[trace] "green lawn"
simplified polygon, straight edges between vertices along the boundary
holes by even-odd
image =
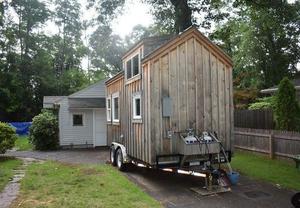
[[[33,145],[29,142],[28,137],[24,136],[19,136],[16,141],[15,144],[15,148],[19,151],[31,150],[33,149]]]
[[[255,179],[263,180],[274,184],[278,184],[283,187],[292,189],[300,191],[300,171],[295,168],[295,164],[288,161],[280,160],[272,160],[267,157],[255,154],[248,153],[239,151],[237,151],[232,159],[231,164],[233,168],[237,170],[241,173]]]
[[[107,208],[114,207],[141,207],[145,208],[150,207],[161,207],[161,205],[131,182],[117,170],[109,165],[87,166],[71,165],[48,161],[42,164],[31,164],[28,168],[25,176],[21,183],[21,191],[19,197],[12,207],[77,207],[103,207]]]
[[[22,161],[15,159],[3,157],[0,157],[0,192],[2,191],[8,182],[12,179],[13,175],[13,170],[22,164]]]

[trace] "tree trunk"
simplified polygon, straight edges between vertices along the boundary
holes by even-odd
[[[192,14],[191,9],[188,4],[188,0],[171,0],[171,2],[175,8],[175,24],[176,32],[179,33],[183,31],[192,25],[192,20],[191,16]]]

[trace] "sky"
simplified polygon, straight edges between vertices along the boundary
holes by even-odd
[[[149,5],[144,4],[137,0],[126,0],[126,1],[123,14],[119,16],[116,20],[114,20],[112,24],[112,28],[114,33],[117,34],[123,38],[131,32],[134,26],[140,24],[144,26],[149,26],[152,22],[153,24],[153,18],[152,16],[149,12],[150,8]],[[85,20],[89,20],[96,16],[97,15],[96,11],[92,10],[87,11],[86,8],[86,4],[87,6],[86,0],[79,0],[82,6],[82,18]]]

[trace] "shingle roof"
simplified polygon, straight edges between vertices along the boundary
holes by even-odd
[[[98,82],[97,82],[85,88],[70,95],[68,96],[71,98],[104,98],[106,97],[105,86],[105,81],[103,80]]]
[[[260,92],[264,94],[271,94],[277,91],[278,89],[278,85],[274,86],[273,86],[269,88],[261,90]],[[290,81],[294,84],[296,90],[300,90],[300,78],[297,78]]]
[[[128,55],[132,52],[131,51],[135,50],[135,48],[141,45],[144,45],[144,56],[146,56],[148,55],[161,46],[172,39],[178,35],[174,35],[172,34],[170,35],[165,35],[159,36],[147,37],[142,39],[136,43],[129,49],[126,52],[123,56],[122,59],[123,59]]]
[[[105,108],[105,98],[69,98],[69,108]]]
[[[63,99],[67,97],[68,96],[44,96],[43,99],[43,103],[46,104],[53,104],[57,103]]]

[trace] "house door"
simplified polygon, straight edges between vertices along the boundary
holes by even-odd
[[[95,109],[94,112],[94,146],[105,146],[107,145],[106,130],[106,113],[105,109]]]

